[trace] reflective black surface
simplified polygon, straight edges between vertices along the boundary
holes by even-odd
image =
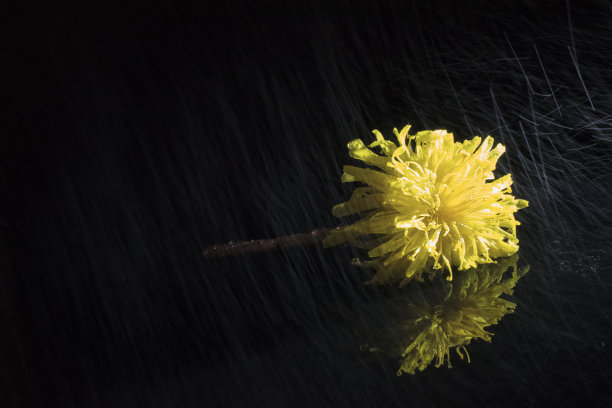
[[[612,325],[611,215],[612,121],[612,32],[609,25],[612,9],[604,2],[551,5],[519,2],[512,5],[348,2],[334,6],[305,4],[278,7],[223,5],[207,8],[179,8],[168,4],[65,8],[24,6],[11,19],[4,80],[10,105],[5,112],[8,139],[1,153],[4,261],[0,269],[2,406],[70,407],[203,406],[574,406],[610,404]],[[362,286],[372,273],[350,265],[351,259],[364,254],[347,246],[332,249],[310,246],[224,259],[203,259],[202,248],[214,243],[280,236],[337,225],[330,208],[348,198],[353,187],[340,184],[341,165],[350,163],[345,144],[355,138],[368,138],[375,127],[386,133],[411,122],[414,129],[448,129],[459,139],[490,134],[508,147],[499,164],[499,173],[512,172],[515,196],[529,200],[530,207],[519,212],[520,264],[531,266],[510,297],[517,309],[491,328],[492,342],[472,341],[468,347],[471,363],[452,355],[452,370],[444,366],[398,377],[399,354],[363,352],[364,340],[356,326],[377,328],[390,317],[383,305],[390,299],[404,299],[393,289]]]

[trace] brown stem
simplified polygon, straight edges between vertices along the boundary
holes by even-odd
[[[271,250],[280,248],[284,248],[314,244],[323,240],[329,233],[332,229],[318,229],[308,233],[298,233],[271,239],[263,239],[238,242],[234,242],[230,241],[229,243],[212,245],[204,249],[203,254],[204,258],[216,258],[241,255]]]

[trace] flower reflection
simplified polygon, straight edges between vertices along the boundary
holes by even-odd
[[[504,293],[510,295],[518,280],[528,271],[528,267],[518,269],[517,264],[517,255],[500,260],[495,264],[486,264],[458,274],[450,286],[448,293],[441,303],[435,304],[428,303],[422,305],[421,314],[406,325],[415,332],[415,338],[402,354],[401,366],[397,374],[407,373],[414,374],[417,370],[422,371],[434,360],[437,368],[447,361],[450,368],[450,351],[453,347],[462,360],[465,354],[469,363],[469,356],[466,347],[472,339],[480,339],[490,342],[493,334],[486,330],[487,327],[498,323],[503,316],[514,311],[516,304],[500,297]],[[509,276],[505,273],[509,268],[511,272]]]
[[[446,363],[451,368],[451,349],[455,349],[460,358],[466,357],[469,363],[470,358],[466,348],[473,339],[481,339],[490,342],[493,335],[487,328],[498,323],[503,316],[514,311],[516,304],[501,297],[502,294],[511,295],[519,279],[528,272],[529,267],[517,268],[518,255],[499,259],[496,263],[483,265],[456,273],[452,283],[438,278],[431,285],[413,284],[400,291],[397,296],[371,307],[361,315],[362,340],[367,337],[369,344],[375,344],[375,347],[365,346],[366,350],[379,352],[396,357],[401,354],[401,365],[396,374],[410,373],[414,374],[425,369],[433,363],[437,368]]]

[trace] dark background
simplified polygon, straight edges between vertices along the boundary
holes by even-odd
[[[0,152],[2,227],[0,278],[0,354],[2,407],[313,406],[575,406],[581,402],[603,407],[612,404],[612,287],[611,253],[612,105],[612,4],[608,2],[389,2],[294,2],[281,6],[270,3],[183,7],[155,1],[143,6],[127,0],[121,7],[29,5],[8,13],[3,48],[4,140]],[[347,247],[325,249],[315,246],[220,260],[202,259],[201,250],[212,243],[272,237],[337,225],[330,208],[348,197],[353,186],[340,184],[341,165],[350,162],[345,144],[356,137],[369,141],[375,127],[386,135],[410,122],[415,130],[446,128],[458,138],[492,135],[508,147],[497,168],[513,174],[515,195],[530,201],[530,207],[518,213],[521,263],[532,267],[514,291],[517,310],[493,328],[493,343],[473,341],[470,365],[452,355],[453,369],[431,367],[418,375],[397,377],[398,359],[358,351],[361,342],[339,310],[367,310],[374,320],[385,318],[384,291],[361,285],[372,274],[349,265],[360,252]]]

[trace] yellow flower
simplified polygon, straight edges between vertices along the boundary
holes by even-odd
[[[397,374],[407,373],[414,374],[417,370],[422,371],[435,359],[435,367],[441,366],[446,360],[450,369],[450,349],[454,347],[459,356],[463,359],[462,349],[466,354],[469,362],[469,355],[465,347],[474,339],[481,339],[490,342],[493,334],[485,330],[486,327],[498,323],[503,316],[514,311],[516,304],[500,297],[501,293],[511,294],[518,281],[530,268],[517,269],[517,255],[503,259],[499,263],[485,265],[460,273],[451,284],[451,289],[442,303],[435,305],[427,304],[422,307],[420,316],[405,326],[417,332],[413,342],[408,346],[402,355],[403,359]],[[512,275],[503,281],[503,274],[509,267],[512,268]]]
[[[380,170],[344,165],[343,182],[361,182],[368,186],[356,188],[349,201],[335,206],[332,213],[338,217],[361,213],[363,218],[351,225],[331,232],[324,241],[325,246],[337,245],[347,241],[370,249],[367,255],[374,260],[367,262],[378,270],[371,282],[403,279],[403,285],[413,279],[422,280],[423,272],[445,268],[449,273],[448,279],[452,280],[453,267],[463,270],[485,263],[491,263],[493,258],[511,255],[519,250],[514,213],[528,205],[527,201],[514,198],[511,192],[512,179],[509,173],[495,180],[493,174],[498,159],[506,149],[499,143],[493,149],[494,139],[489,136],[481,142],[480,136],[463,142],[454,142],[453,134],[444,130],[424,131],[408,136],[409,125],[400,130],[394,130],[400,146],[384,138],[378,130],[373,131],[377,140],[368,147],[359,138],[348,143],[349,155]],[[379,147],[383,155],[372,152],[373,147]]]

